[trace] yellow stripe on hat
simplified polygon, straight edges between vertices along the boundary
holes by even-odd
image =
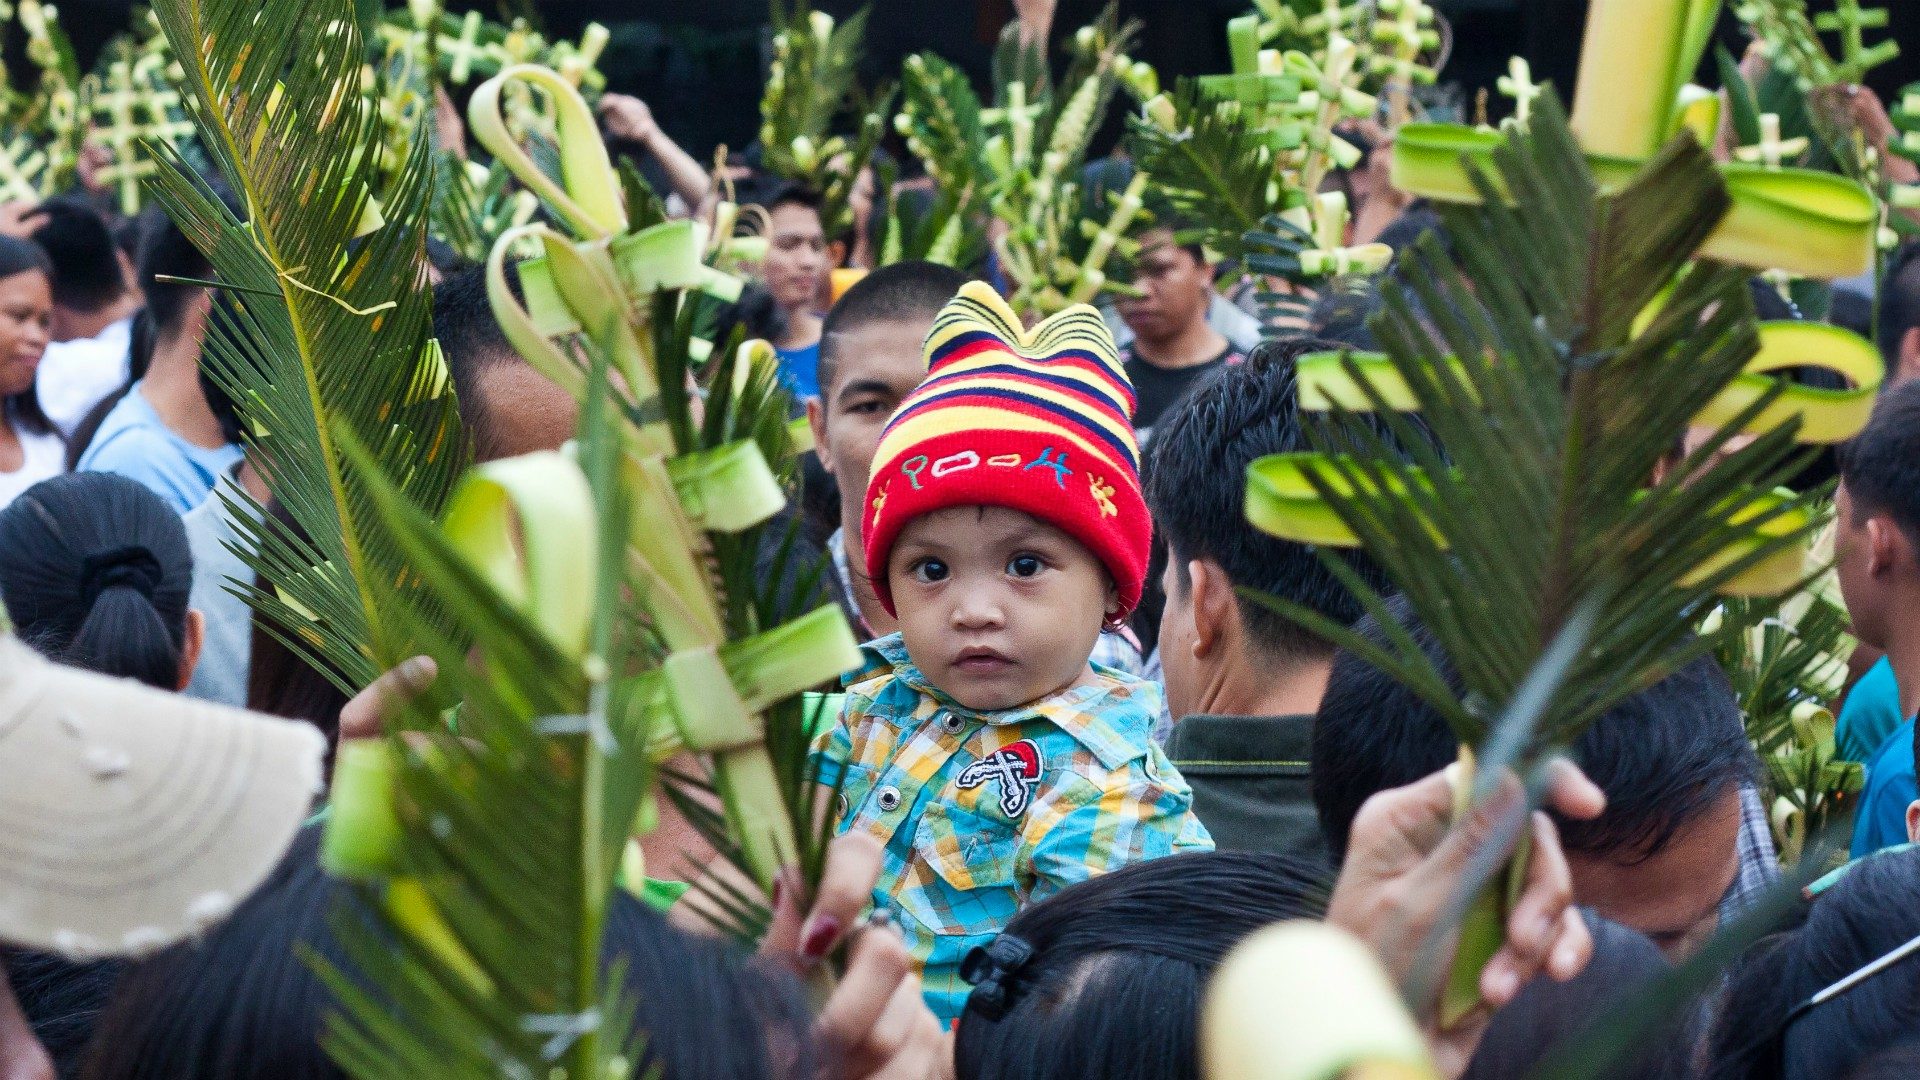
[[[871,475],[876,478],[894,467],[900,459],[909,458],[927,441],[945,435],[975,431],[986,433],[1012,431],[1035,433],[1060,440],[1063,449],[1078,451],[1095,459],[1110,471],[1131,473],[1131,468],[1115,461],[1107,449],[1064,426],[1022,413],[982,406],[955,405],[927,410],[898,423],[888,431],[877,448]]]
[[[1016,366],[1037,376],[1070,380],[1108,404],[1115,415],[1131,418],[1132,409],[1125,398],[1120,396],[1112,379],[1103,379],[1081,367],[1068,364],[1022,363],[1030,358],[1011,356],[1003,351],[984,350],[972,356],[944,363],[936,376],[943,380],[996,366]],[[970,383],[996,377],[988,376],[967,379]]]
[[[929,396],[945,393],[962,394],[988,389],[1000,389],[1029,396],[1057,407],[1078,423],[1103,430],[1137,457],[1138,451],[1132,428],[1127,424],[1116,422],[1115,418],[1104,410],[1087,408],[1085,402],[1069,391],[1040,382],[1026,380],[1014,375],[991,374],[974,376],[961,381],[930,388]],[[932,410],[948,407],[944,405],[933,405]]]
[[[1044,358],[1065,349],[1085,350],[1098,358],[1119,380],[1126,379],[1110,332],[1096,309],[1086,304],[1076,304],[1052,316],[1030,329],[1025,329],[1007,302],[984,281],[967,281],[941,312],[926,342],[926,354],[929,359],[955,336],[984,330],[1003,340],[1011,351],[1031,359]]]

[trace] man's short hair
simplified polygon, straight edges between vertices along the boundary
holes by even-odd
[[[832,385],[838,356],[835,336],[879,322],[912,320],[930,323],[944,305],[952,299],[969,278],[954,268],[919,260],[903,262],[875,270],[850,287],[830,309],[823,323],[817,382],[824,398]]]
[[[1310,337],[1262,343],[1244,363],[1225,367],[1201,383],[1158,423],[1148,444],[1144,467],[1145,495],[1157,528],[1168,545],[1178,587],[1188,586],[1187,561],[1206,558],[1218,564],[1232,586],[1254,590],[1302,604],[1337,622],[1348,625],[1363,614],[1363,607],[1309,546],[1275,538],[1253,528],[1244,517],[1248,465],[1269,454],[1311,449],[1297,411],[1295,359],[1304,353],[1339,347]],[[1269,654],[1330,656],[1334,647],[1308,630],[1251,600],[1239,601],[1243,624],[1254,643]],[[1388,587],[1386,578],[1364,554],[1352,552],[1341,555],[1376,591]]]
[[[45,216],[30,237],[46,251],[53,266],[51,281],[53,299],[59,306],[82,312],[94,312],[117,300],[126,290],[126,281],[119,258],[119,249],[106,218],[86,199],[76,196],[64,196],[46,200],[36,211]]]
[[[1879,303],[1878,343],[1889,372],[1899,360],[1901,342],[1908,332],[1920,327],[1920,239],[1911,239],[1898,248],[1889,260],[1886,275],[1882,282]]]
[[[477,267],[445,277],[434,287],[432,322],[455,392],[462,425],[478,458],[491,457],[496,435],[492,417],[488,414],[479,385],[483,373],[509,363],[525,363],[508,340],[493,311],[487,292],[485,267]],[[507,277],[515,297],[520,295],[517,269],[509,263]]]
[[[1883,391],[1865,428],[1844,447],[1841,456],[1841,474],[1857,520],[1873,514],[1887,514],[1915,545],[1920,545],[1920,381],[1910,381]]]
[[[1576,740],[1571,755],[1606,795],[1606,810],[1594,821],[1556,820],[1567,849],[1595,856],[1638,861],[1658,853],[1680,832],[1758,774],[1733,690],[1715,660],[1705,655],[1613,707]],[[1344,858],[1353,822],[1364,802],[1374,794],[1418,781],[1456,760],[1458,743],[1444,718],[1411,690],[1355,654],[1342,650],[1336,657],[1313,731],[1311,787],[1324,835],[1335,861]],[[1389,601],[1389,609],[1458,691],[1458,677],[1429,630],[1414,617],[1404,596]],[[1369,616],[1356,628],[1369,642],[1391,647],[1379,623]]]

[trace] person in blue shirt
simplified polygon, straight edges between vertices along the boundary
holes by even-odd
[[[1835,753],[1842,761],[1867,762],[1906,718],[1900,711],[1899,688],[1890,661],[1883,655],[1862,675],[1847,694],[1836,724]]]
[[[820,312],[830,268],[818,196],[806,188],[790,185],[778,191],[768,202],[768,250],[762,264],[762,277],[777,314],[778,330],[770,335],[778,356],[781,373],[797,402],[819,397],[818,365],[824,315]]]
[[[1841,480],[1836,497],[1836,573],[1859,642],[1884,651],[1895,682],[1897,715],[1911,719],[1920,705],[1920,622],[1913,613],[1920,610],[1920,380],[1903,384],[1883,393],[1866,428],[1847,447],[1841,462]],[[1886,846],[1910,840],[1920,831],[1920,805],[1915,805],[1914,723],[1909,719],[1884,739],[1868,764],[1867,783],[1856,811],[1853,853],[1855,858]]]
[[[205,258],[169,220],[160,217],[144,243],[140,283],[147,302],[131,363],[134,379],[86,439],[84,422],[75,442],[85,443],[75,466],[78,470],[116,473],[138,481],[161,497],[176,513],[184,514],[198,506],[226,473],[242,459],[238,421],[231,404],[200,369],[202,343],[213,302],[209,290],[176,279],[205,279],[213,273]]]

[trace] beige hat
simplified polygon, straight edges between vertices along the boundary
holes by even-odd
[[[324,737],[312,726],[247,713],[48,662],[10,635],[0,636],[0,940],[78,958],[149,953],[221,920],[273,870],[307,815],[321,784]]]

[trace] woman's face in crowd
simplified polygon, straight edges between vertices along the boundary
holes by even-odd
[[[50,283],[43,271],[32,269],[0,279],[0,398],[27,392],[34,384],[36,371],[50,339],[51,298]]]

